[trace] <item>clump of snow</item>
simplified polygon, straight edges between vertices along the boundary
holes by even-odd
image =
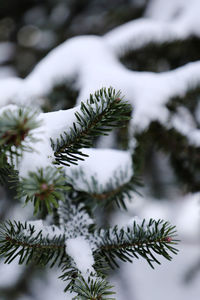
[[[75,114],[76,112],[80,112],[80,105],[73,108],[66,110],[61,110],[53,112],[45,113],[41,115],[44,122],[45,131],[47,132],[48,137],[54,140],[55,140],[60,137],[59,136],[65,132],[69,134],[70,134],[70,130],[69,132],[70,127],[73,127],[73,123],[77,121]]]
[[[64,168],[66,175],[74,179],[73,182],[76,189],[88,191],[88,183],[91,183],[91,178],[95,178],[95,180],[99,186],[106,186],[106,185],[110,179],[115,180],[115,177],[120,178],[120,173],[125,169],[126,171],[126,175],[124,179],[127,183],[133,174],[131,154],[129,151],[116,150],[112,149],[94,149],[81,149],[81,151],[89,156],[84,161],[80,161],[77,166],[71,166],[70,168],[66,167]]]
[[[107,33],[104,38],[106,42],[117,55],[120,56],[127,50],[133,50],[138,49],[147,45],[152,42],[157,43],[163,43],[178,38],[177,34],[174,31],[172,25],[162,22],[142,18],[140,19],[131,21],[116,28]]]
[[[89,273],[94,272],[93,266],[94,264],[94,260],[90,244],[89,243],[84,237],[80,236],[78,237],[66,240],[65,244],[66,246],[66,253],[73,258],[77,268],[81,271],[82,274],[87,274],[89,271]]]

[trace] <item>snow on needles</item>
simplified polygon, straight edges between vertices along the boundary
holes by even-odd
[[[121,55],[128,47],[128,50],[138,49],[145,46],[150,43],[154,43],[161,44],[165,42],[169,42],[175,40],[182,40],[187,38],[190,36],[200,36],[200,20],[199,18],[200,4],[199,0],[191,0],[190,2],[182,0],[170,0],[166,1],[160,0],[150,1],[149,5],[146,12],[146,17],[131,21],[112,30],[105,35],[106,42],[111,46],[115,53]]]
[[[95,264],[94,260],[91,247],[89,241],[88,241],[83,237],[85,236],[79,236],[75,238],[70,238],[65,240],[66,253],[73,259],[75,263],[77,268],[81,271],[82,275],[93,272],[95,272],[92,266]],[[46,226],[44,225],[42,220],[37,220],[35,221],[28,221],[27,224],[29,226],[34,226],[35,231],[32,235],[32,237],[37,237],[40,231],[44,239],[45,238],[52,239],[56,236],[61,236],[65,235],[65,230],[67,230],[67,228],[61,227],[63,228],[58,228],[58,227],[54,225],[50,226]],[[23,234],[26,236],[30,234],[30,229],[28,226],[28,229],[23,229]]]
[[[41,113],[38,118],[42,120],[42,124],[39,128],[32,131],[32,132],[38,140],[35,144],[35,141],[32,145],[28,145],[35,150],[32,152],[24,152],[23,157],[20,163],[19,172],[20,176],[25,177],[28,175],[29,171],[35,171],[39,168],[44,168],[51,165],[54,160],[54,153],[52,148],[50,139],[56,140],[59,136],[65,132],[69,133],[69,129],[73,126],[73,122],[75,122],[76,118],[74,113],[80,110],[80,106],[70,109],[66,110],[62,110],[48,113]],[[30,165],[30,161],[32,162]]]
[[[31,234],[31,236],[33,237],[37,237],[40,232],[43,236],[43,238],[47,238],[52,239],[56,236],[61,236],[65,233],[63,228],[58,228],[57,226],[53,225],[49,226],[45,225],[44,224],[43,220],[33,220],[35,221],[30,221],[26,222],[28,226],[28,229],[24,229],[23,232],[24,235],[26,236]],[[30,229],[30,227],[34,226],[34,230],[35,230],[33,234],[32,235]]]
[[[76,118],[74,113],[80,110],[80,105],[71,109],[47,113],[40,113],[37,118],[38,121],[41,121],[41,126],[31,131],[32,134],[35,139],[34,142],[30,141],[28,145],[33,151],[29,152],[24,151],[22,158],[19,163],[16,167],[19,171],[19,176],[26,177],[30,171],[35,171],[39,168],[44,168],[51,165],[54,159],[54,153],[52,148],[50,139],[56,140],[59,136],[65,132],[69,132],[70,127],[72,127],[74,121],[75,123]],[[18,109],[19,107],[15,105],[7,105],[0,109],[0,115],[7,109],[14,111]]]

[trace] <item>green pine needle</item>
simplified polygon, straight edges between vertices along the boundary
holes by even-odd
[[[42,231],[36,232],[35,226],[25,223],[8,221],[0,225],[0,257],[5,259],[5,263],[11,263],[14,259],[18,258],[18,264],[27,264],[31,262],[35,264],[44,265],[50,265],[52,268],[56,263],[60,264],[65,256],[64,239],[65,239],[64,235],[55,236],[56,234],[52,237],[47,236],[43,236]]]
[[[80,112],[76,112],[75,115],[77,120],[70,129],[69,132],[65,132],[55,141],[51,140],[53,150],[55,151],[55,160],[57,164],[63,164],[68,166],[71,164],[77,164],[77,160],[84,160],[84,157],[88,157],[79,149],[84,148],[88,148],[92,146],[93,141],[94,137],[101,135],[107,135],[113,128],[122,126],[124,121],[126,121],[130,119],[131,106],[124,101],[120,97],[120,92],[116,93],[114,89],[112,88],[107,89],[103,88],[95,93],[94,95],[90,95],[90,99],[86,101],[86,103],[81,102],[81,107]]]
[[[38,128],[41,124],[41,122],[37,120],[37,112],[34,112],[27,108],[18,108],[14,110],[7,109],[3,112],[0,117],[0,152],[5,153],[10,156],[11,161],[12,163],[13,158],[21,155],[23,151],[32,151],[33,149],[29,147],[29,142],[37,141],[32,133],[32,130]]]
[[[34,204],[34,212],[35,214],[45,206],[49,213],[52,213],[53,207],[58,208],[58,200],[64,201],[64,193],[70,189],[70,186],[66,184],[66,179],[61,172],[57,168],[53,167],[48,167],[44,169],[38,169],[37,172],[30,172],[28,177],[25,178],[21,178],[19,183],[18,190],[18,197],[26,197],[25,203],[32,201]]]
[[[127,261],[132,262],[132,258],[137,258],[141,257],[145,259],[153,269],[154,267],[153,263],[160,263],[157,256],[162,256],[170,261],[172,258],[169,253],[177,254],[178,250],[172,246],[177,244],[178,240],[175,239],[176,233],[175,226],[171,226],[168,222],[161,220],[156,221],[151,219],[146,225],[145,218],[140,226],[134,221],[132,226],[125,227],[120,229],[116,226],[112,229],[105,230],[103,229],[99,230],[98,235],[101,236],[101,242],[97,242],[97,247],[96,254],[99,256],[104,257],[105,261],[109,264],[111,268],[119,267],[117,260]]]
[[[115,300],[115,298],[110,298],[111,294],[112,295],[116,293],[112,291],[113,286],[109,284],[106,280],[101,278],[89,277],[86,280],[83,276],[79,276],[75,281],[73,286],[73,290],[71,290],[79,295],[73,299],[76,300]]]
[[[89,181],[83,169],[80,169],[72,171],[70,176],[67,177],[74,191],[78,192],[77,201],[83,202],[93,209],[96,206],[93,204],[99,205],[104,207],[113,203],[115,203],[118,208],[126,209],[126,204],[127,200],[131,200],[133,197],[133,192],[139,194],[136,187],[142,186],[140,179],[134,175],[130,178],[126,171],[127,170],[118,170],[114,172],[112,177],[108,179],[108,181],[103,185],[98,183],[94,175]],[[80,181],[85,184],[85,188],[80,189],[79,185],[76,184]]]

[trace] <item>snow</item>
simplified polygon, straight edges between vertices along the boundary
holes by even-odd
[[[119,55],[123,54],[124,51],[137,49],[143,47],[151,42],[160,44],[165,42],[169,42],[175,40],[180,40],[188,38],[190,36],[200,36],[200,22],[199,18],[200,4],[199,0],[193,0],[189,2],[184,0],[171,0],[165,1],[161,0],[157,0],[150,3],[146,13],[147,18],[142,18],[128,22],[112,30],[105,35],[106,42],[112,47],[113,51]]]
[[[157,43],[163,43],[178,38],[177,33],[173,29],[173,25],[166,23],[142,18],[140,19],[131,21],[116,28],[112,30],[105,35],[105,41],[111,48],[116,55],[120,56],[124,54],[128,50],[135,50],[145,46],[152,42]]]
[[[192,89],[197,87],[200,83],[200,62],[186,64],[186,65],[175,70],[166,72],[160,74],[156,74],[149,72],[142,72],[134,76],[133,73],[133,85],[135,85],[134,93],[134,99],[129,99],[134,108],[132,121],[132,125],[136,131],[141,131],[147,129],[151,121],[156,120],[160,121],[162,124],[167,125],[169,118],[169,112],[165,106],[169,100],[176,96],[183,97],[189,88]],[[142,87],[145,86],[145,89]]]
[[[80,236],[78,237],[66,240],[65,244],[66,246],[66,253],[72,257],[78,269],[80,270],[83,275],[88,273],[94,272],[93,266],[94,262],[94,258],[93,257],[91,248],[89,243],[84,237]]]
[[[70,133],[69,128],[73,126],[73,123],[77,121],[75,114],[76,112],[80,112],[80,106],[77,106],[71,109],[55,111],[56,112],[43,113],[41,116],[44,123],[45,129],[49,138],[55,140],[59,137],[61,133],[67,132]]]
[[[88,188],[93,189],[92,184],[92,177],[98,182],[98,186],[106,188],[106,185],[111,178],[114,182],[116,177],[121,178],[120,174],[124,170],[126,170],[126,175],[124,179],[127,183],[133,174],[131,154],[129,151],[116,150],[112,149],[90,149],[81,149],[85,154],[90,155],[84,161],[80,161],[77,166],[72,165],[70,168],[66,167],[64,168],[65,174],[73,179],[73,183],[74,187],[80,190],[88,191]],[[124,182],[122,178],[122,185]],[[90,184],[90,187],[87,185]]]
[[[52,88],[56,83],[60,83],[64,82],[68,78],[73,78],[77,74],[80,63],[79,53],[80,47],[79,38],[73,38],[65,42],[57,47],[48,54],[34,69],[31,73],[25,80],[25,84],[29,89],[30,93],[34,93],[33,86],[35,90],[35,96],[47,94]]]
[[[36,234],[37,236],[38,232],[40,232],[42,230],[43,226],[43,220],[36,220],[34,221],[28,221],[27,223],[28,227],[30,224],[30,226],[34,226],[37,233]]]
[[[146,11],[146,17],[158,21],[171,22],[173,25],[175,30],[178,34],[179,39],[184,38],[190,35],[194,35],[199,36],[200,34],[199,28],[200,22],[199,18],[200,4],[199,0],[192,0],[189,2],[186,0],[170,0],[166,1],[160,0],[154,0],[150,1]]]

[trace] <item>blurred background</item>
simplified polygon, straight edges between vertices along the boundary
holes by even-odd
[[[111,211],[105,216],[110,219],[110,224],[124,224],[127,220],[136,215],[142,218],[162,218],[176,224],[181,242],[179,248],[181,253],[171,262],[165,261],[153,271],[143,260],[135,261],[131,264],[122,264],[121,269],[114,272],[110,275],[117,291],[116,300],[144,300],[148,299],[161,300],[173,299],[180,300],[199,300],[200,291],[200,147],[189,147],[185,141],[177,140],[176,133],[166,131],[153,123],[150,130],[138,136],[139,146],[133,158],[136,174],[140,176],[144,186],[141,190],[143,197],[134,196],[132,202],[128,204],[128,212]],[[180,15],[187,0],[60,0],[0,0],[0,79],[15,77],[25,78],[39,61],[55,47],[73,36],[90,34],[101,35],[118,26],[132,20],[144,17],[169,22]],[[59,271],[34,268],[34,266],[23,267],[13,263],[8,266],[0,263],[0,300],[58,300],[71,299],[71,295],[63,294],[64,284],[58,279]],[[121,61],[128,69],[138,71],[149,71],[160,73],[177,68],[189,62],[200,60],[200,36],[191,36],[185,40],[166,43],[159,45],[151,44],[141,49],[132,51],[121,57]],[[11,219],[25,220],[32,212],[29,207],[23,208],[14,197],[14,192],[7,187],[0,187],[0,220]],[[44,110],[48,111],[73,107],[79,91],[75,89],[73,84],[67,83],[55,87],[45,100]],[[115,132],[115,139],[105,142],[107,146],[126,150],[128,146],[128,132],[126,128]],[[194,113],[197,106],[199,106],[200,92],[196,90],[189,94],[184,104]],[[197,120],[200,128],[200,116]],[[168,108],[174,110],[173,104]]]

